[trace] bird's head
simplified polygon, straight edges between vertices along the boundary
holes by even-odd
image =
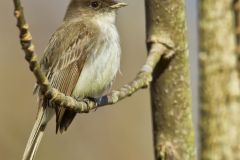
[[[69,5],[66,17],[84,17],[89,18],[110,13],[115,13],[116,10],[127,5],[126,3],[120,2],[117,0],[72,0],[70,4]]]

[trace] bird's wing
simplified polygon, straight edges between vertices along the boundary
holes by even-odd
[[[93,29],[89,29],[84,23],[76,22],[68,23],[63,25],[55,32],[51,38],[48,46],[45,51],[45,53],[41,61],[41,67],[47,76],[49,81],[53,88],[57,89],[61,92],[70,97],[75,87],[81,73],[84,64],[92,48],[96,46],[97,30]],[[69,115],[65,115],[65,111],[64,107],[57,108],[56,113],[56,119],[57,125],[56,129],[58,132],[59,126],[61,131],[66,130],[68,126],[71,122],[75,115],[74,113],[69,113],[72,111],[67,111]],[[67,118],[63,117],[66,116]]]

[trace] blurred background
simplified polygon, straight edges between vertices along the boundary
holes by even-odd
[[[151,113],[149,97],[149,92],[147,89],[138,92],[132,96],[113,106],[102,108],[92,113],[78,115],[66,133],[55,135],[55,122],[54,120],[49,124],[36,158],[38,160],[43,159],[52,160],[56,159],[61,160],[69,159],[94,160],[153,160],[153,151]],[[24,58],[24,54],[20,47],[18,37],[19,33],[16,27],[16,21],[13,15],[13,4],[11,0],[6,1],[0,1],[0,88],[1,111],[0,112],[0,159],[5,160],[21,159],[25,146],[34,122],[37,109],[37,104],[36,97],[32,95],[33,88],[35,80]],[[122,74],[118,75],[114,88],[118,87],[132,80],[144,62],[146,57],[145,36],[145,21],[144,0],[124,0],[130,5],[118,11],[117,25],[120,33],[123,53],[122,54],[121,70]],[[36,53],[41,57],[44,49],[47,44],[50,37],[62,20],[69,0],[30,0],[32,1],[23,0],[26,18],[29,24],[36,48]],[[186,0],[188,32],[191,63],[191,74],[193,102],[193,120],[196,129],[198,119],[197,112],[198,97],[197,92],[197,78],[198,73],[197,68],[197,0]]]

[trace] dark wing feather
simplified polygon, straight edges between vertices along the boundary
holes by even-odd
[[[90,28],[82,22],[66,22],[55,32],[51,38],[48,46],[45,51],[45,53],[41,61],[41,67],[47,76],[52,86],[57,89],[61,92],[70,97],[75,87],[81,73],[84,63],[86,60],[89,53],[88,52],[90,46],[93,47],[96,41],[95,38],[97,38],[97,33],[93,26]],[[56,114],[56,128],[57,132],[60,126],[60,132],[67,129],[74,117],[75,113],[68,110],[62,107],[57,107]]]

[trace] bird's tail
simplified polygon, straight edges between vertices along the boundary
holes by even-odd
[[[29,138],[23,155],[22,160],[33,160],[39,145],[44,133],[47,123],[51,118],[53,114],[52,113],[52,108],[42,107],[41,106],[38,112],[37,118],[32,130]]]

